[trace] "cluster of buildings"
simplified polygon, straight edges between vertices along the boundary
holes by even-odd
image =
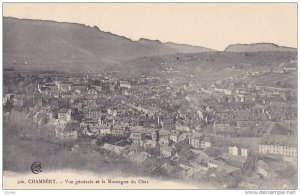
[[[157,171],[167,175],[188,178],[206,177],[215,178],[224,175],[234,178],[235,183],[230,185],[237,185],[241,180],[241,176],[250,171],[261,179],[269,180],[280,177],[276,170],[269,165],[265,158],[272,159],[281,162],[295,163],[297,158],[297,143],[295,139],[297,132],[297,109],[288,104],[295,99],[295,89],[282,89],[243,83],[241,79],[235,78],[218,81],[208,86],[203,86],[191,81],[179,81],[175,79],[164,79],[157,76],[147,76],[143,75],[139,78],[123,79],[116,78],[111,74],[107,73],[103,75],[58,75],[44,74],[23,76],[31,81],[20,94],[16,88],[14,92],[4,91],[3,103],[6,112],[12,109],[23,111],[29,119],[35,122],[37,126],[52,126],[54,139],[63,142],[75,144],[84,137],[97,143],[97,147],[103,151],[121,156],[135,164],[146,167],[153,172]],[[255,146],[243,143],[242,138],[253,138],[259,141]]]

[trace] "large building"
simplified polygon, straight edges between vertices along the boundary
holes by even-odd
[[[259,154],[264,155],[268,155],[268,154],[281,156],[284,160],[289,161],[293,161],[297,160],[297,138],[296,136],[276,135],[271,135],[266,139],[262,141],[259,145]]]
[[[99,108],[93,107],[95,108],[85,108],[83,111],[83,112],[85,119],[90,119],[99,120],[97,119],[101,118],[101,110]]]

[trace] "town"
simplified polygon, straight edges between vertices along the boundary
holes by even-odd
[[[296,62],[291,60],[271,70],[257,71],[248,70],[238,76],[234,76],[206,84],[199,83],[191,76],[187,79],[179,79],[180,72],[171,67],[167,67],[164,71],[146,75],[142,74],[131,78],[121,79],[113,72],[91,73],[81,74],[52,71],[20,71],[13,68],[4,68],[4,86],[3,93],[4,127],[6,123],[21,121],[22,125],[17,133],[18,137],[24,139],[32,139],[37,136],[43,141],[56,144],[59,148],[68,150],[73,153],[79,152],[83,147],[89,147],[88,152],[98,153],[110,158],[128,162],[134,166],[141,167],[149,174],[156,177],[171,177],[187,181],[198,182],[212,182],[221,188],[250,189],[261,189],[275,186],[282,189],[297,186],[297,88],[277,82],[276,86],[258,85],[248,82],[253,78],[266,75],[297,75],[297,70],[294,66]],[[237,71],[240,67],[232,66],[231,71]],[[4,162],[4,167],[9,165]]]

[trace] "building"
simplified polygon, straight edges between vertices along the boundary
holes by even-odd
[[[226,123],[214,123],[213,130],[213,135],[214,135],[221,138],[225,137],[234,138],[232,137],[237,137],[237,133],[235,128],[230,124]]]
[[[84,84],[72,84],[70,87],[71,90],[77,90],[82,91],[87,89],[86,85]]]
[[[256,164],[256,172],[262,176],[263,177],[268,179],[272,179],[276,178],[278,174],[277,173],[277,172],[264,162],[265,161],[259,160]]]
[[[125,88],[130,89],[131,87],[130,83],[126,81],[120,81],[120,86],[121,88]]]
[[[239,156],[248,157],[249,153],[249,151],[248,147],[244,146],[232,146],[228,148],[229,152],[229,154],[236,156]]]
[[[160,140],[169,140],[171,132],[166,130],[160,130],[158,134],[160,135],[158,135],[159,139]]]
[[[119,155],[120,155],[125,148],[123,147],[111,144],[105,143],[101,148],[105,150],[109,151],[113,153],[115,153]]]
[[[144,148],[155,148],[157,143],[156,141],[150,140],[146,140],[144,144]]]
[[[152,155],[148,154],[150,153],[144,152],[136,152],[132,151],[130,152],[125,156],[129,159],[129,160],[139,165],[144,164],[147,160],[151,159]]]
[[[171,118],[163,118],[161,121],[161,122],[163,129],[168,130],[175,130],[176,128],[176,122]]]
[[[102,124],[96,126],[100,129],[100,135],[102,135],[102,136],[111,134],[111,131],[110,126]]]
[[[132,132],[129,137],[129,139],[133,140],[132,141],[132,145],[139,146],[143,146],[144,144],[145,137],[144,133],[137,131],[136,132]]]
[[[91,108],[87,108],[83,109],[84,118],[87,119],[92,119],[97,120],[101,118],[101,110],[98,108],[95,107]]]
[[[69,109],[61,109],[58,113],[58,122],[61,123],[66,123],[71,120],[71,110]]]
[[[230,154],[226,153],[223,153],[222,155],[222,159],[228,164],[232,166],[242,168],[246,165],[247,159],[247,157],[235,155]]]
[[[175,143],[177,143],[179,140],[180,135],[179,134],[176,130],[174,133],[173,131],[170,135],[169,139],[173,141]]]
[[[58,124],[55,129],[56,138],[60,140],[61,141],[67,142],[72,141],[76,141],[78,138],[78,131],[80,131],[79,123],[75,122],[70,122],[66,123]]]
[[[200,148],[206,149],[205,148],[211,147],[211,145],[212,145],[209,137],[205,137],[201,140],[200,144]]]
[[[124,129],[112,129],[111,132],[112,135],[115,136],[125,136],[127,131]]]
[[[96,106],[96,101],[93,99],[84,99],[83,101],[83,105],[88,107],[92,107]]]
[[[201,146],[201,141],[203,138],[204,137],[203,134],[199,133],[195,133],[191,135],[189,139],[189,144],[194,148],[200,148]]]
[[[160,151],[161,157],[166,158],[173,156],[175,153],[176,152],[175,149],[169,146],[162,146],[161,148],[160,146]]]
[[[269,154],[279,156],[283,158],[283,160],[290,161],[296,161],[297,159],[297,136],[277,135],[270,135],[270,136],[264,139],[259,145],[259,154],[263,155],[267,155]]]

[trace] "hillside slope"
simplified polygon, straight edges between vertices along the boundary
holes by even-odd
[[[111,63],[117,63],[123,60],[133,59],[138,57],[162,55],[186,52],[187,49],[174,48],[157,41],[147,41],[146,43],[142,41],[133,41],[128,38],[101,31],[98,27],[91,27],[80,24],[67,23],[48,21],[11,18],[9,17],[3,17],[3,49],[5,66],[10,63],[21,64],[26,61],[27,66],[32,65],[43,67],[53,64],[61,63],[63,64],[67,63],[88,62]],[[195,48],[187,45],[186,47]]]

